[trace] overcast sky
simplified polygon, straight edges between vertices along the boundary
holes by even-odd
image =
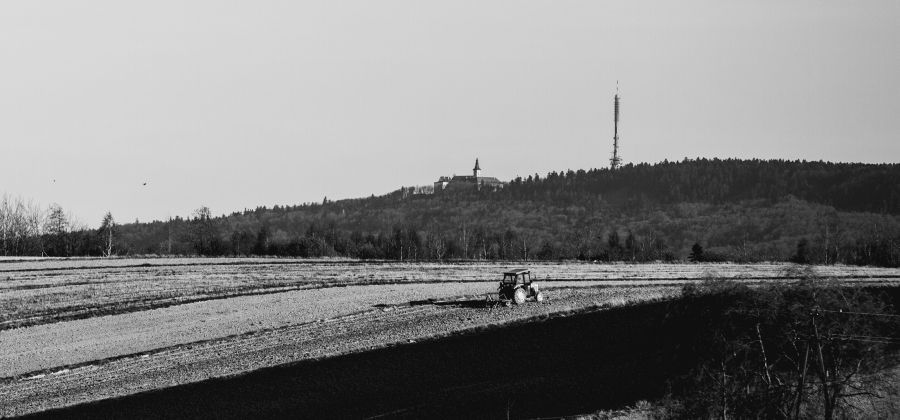
[[[109,209],[120,222],[184,216],[203,204],[217,214],[248,208],[382,194],[404,185],[428,185],[441,175],[468,174],[479,156],[484,175],[506,179],[535,173],[607,166],[612,144],[612,100],[618,79],[622,98],[621,153],[625,162],[654,162],[692,157],[773,158],[898,163],[900,138],[900,1],[600,1],[184,1],[5,1],[0,4],[0,191],[46,204],[57,202],[93,227]]]

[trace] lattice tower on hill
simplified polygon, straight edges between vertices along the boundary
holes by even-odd
[[[617,82],[616,92],[614,99],[614,139],[612,156],[610,160],[610,169],[614,170],[618,168],[621,162],[621,157],[618,150],[618,143],[619,139],[618,132],[618,126],[620,110],[620,98],[618,90],[618,84]]]

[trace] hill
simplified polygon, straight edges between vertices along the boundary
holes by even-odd
[[[615,171],[600,169],[558,172],[513,179],[504,188],[448,194],[420,194],[421,188],[403,188],[383,196],[290,206],[261,207],[215,218],[203,207],[190,218],[119,226],[115,247],[121,253],[230,255],[341,256],[369,259],[435,260],[444,259],[581,259],[615,261],[679,260],[683,259],[744,261],[793,260],[800,262],[900,265],[900,165],[766,160],[689,160],[625,166]]]

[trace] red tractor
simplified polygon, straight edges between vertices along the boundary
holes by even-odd
[[[508,305],[512,302],[517,304],[521,304],[529,300],[540,303],[544,301],[544,295],[540,291],[537,284],[532,282],[530,270],[526,269],[515,269],[503,273],[503,278],[501,281],[498,289],[500,301]]]

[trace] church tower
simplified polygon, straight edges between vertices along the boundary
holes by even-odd
[[[480,177],[481,169],[480,167],[478,158],[476,158],[475,166],[473,169],[473,175],[476,179],[477,182],[477,178]]]

